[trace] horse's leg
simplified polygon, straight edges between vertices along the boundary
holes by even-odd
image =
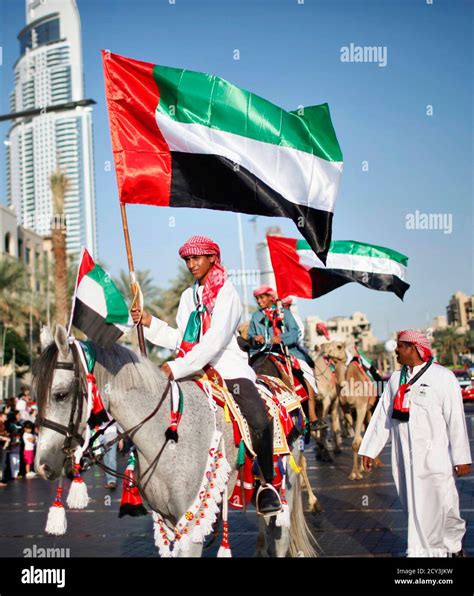
[[[299,465],[301,469],[301,480],[306,488],[308,495],[308,507],[307,511],[312,512],[321,512],[322,508],[318,500],[311,487],[307,473],[307,461],[304,452],[300,452]]]
[[[358,397],[356,405],[356,420],[354,440],[352,444],[353,456],[353,465],[351,473],[349,476],[349,480],[359,480],[363,477],[359,468],[359,459],[358,452],[362,439],[362,428],[366,414],[367,402],[365,397]]]
[[[337,394],[331,405],[331,426],[333,435],[334,445],[334,454],[339,455],[342,451],[341,446],[342,442],[341,437],[341,429],[339,417],[339,399]]]
[[[267,535],[267,527],[265,521],[263,517],[259,516],[257,522],[258,520],[258,533],[255,554],[254,552],[254,557],[262,558],[266,558],[270,555],[268,554]]]

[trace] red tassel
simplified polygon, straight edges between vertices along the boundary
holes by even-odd
[[[128,515],[135,517],[147,515],[148,513],[143,504],[138,488],[135,483],[135,479],[133,467],[127,466],[125,473],[126,477],[123,482],[123,486],[122,497],[119,512],[119,518]]]
[[[93,396],[91,414],[89,418],[89,425],[92,427],[99,426],[103,423],[108,422],[109,418],[97,387],[95,378],[93,374],[89,373],[87,376],[87,380],[92,386],[92,398]]]

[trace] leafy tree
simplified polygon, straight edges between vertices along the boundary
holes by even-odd
[[[4,258],[0,260],[0,322],[7,326],[17,329],[22,327],[28,320],[30,311],[30,293],[27,273],[23,264],[19,261],[9,258]]]
[[[15,330],[10,328],[6,330],[5,347],[4,362],[7,363],[11,361],[13,354],[13,349],[15,349],[15,361],[18,366],[29,365],[30,359],[28,348],[25,342]]]
[[[458,364],[458,354],[466,350],[466,339],[463,334],[459,334],[457,329],[453,327],[449,327],[435,332],[433,346],[438,351],[438,358],[441,363],[447,365],[452,365],[456,367]]]
[[[161,313],[161,318],[169,324],[175,325],[176,316],[181,296],[184,291],[194,283],[194,278],[185,265],[180,264],[177,276],[172,280],[169,288],[165,290],[160,291],[156,305]]]

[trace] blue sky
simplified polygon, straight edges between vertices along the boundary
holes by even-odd
[[[315,301],[299,300],[301,314],[326,318],[362,310],[372,322],[375,334],[382,339],[398,328],[427,326],[434,315],[443,314],[450,297],[456,290],[473,293],[472,242],[472,66],[472,28],[473,2],[466,0],[378,0],[276,0],[176,0],[174,5],[165,0],[77,0],[81,16],[86,94],[97,102],[94,111],[95,168],[100,258],[114,275],[126,264],[115,176],[106,166],[112,159],[99,50],[103,48],[137,59],[217,74],[289,110],[328,101],[345,164],[334,220],[333,238],[358,240],[390,247],[410,256],[407,281],[411,284],[403,303],[390,293],[375,292],[352,283]],[[136,269],[150,269],[158,285],[165,287],[176,272],[179,261],[176,250],[192,233],[209,234],[221,245],[225,265],[231,269],[240,269],[236,214],[202,210],[170,209],[131,205],[128,210]],[[4,58],[0,71],[1,113],[8,112],[8,95],[12,87],[12,66],[20,53],[16,36],[25,23],[23,0],[0,0],[0,32]],[[352,43],[361,46],[386,46],[388,64],[340,62],[341,48]],[[437,230],[408,230],[405,224],[407,214],[416,212],[452,214],[452,234]],[[259,241],[269,225],[280,225],[285,235],[295,237],[299,234],[290,220],[259,217],[257,221]],[[248,216],[243,215],[247,268],[256,268],[253,231]],[[0,202],[6,202],[4,144],[0,148]],[[427,105],[433,106],[433,116],[427,116]],[[0,136],[4,137],[7,125],[0,126]],[[169,226],[169,217],[175,218],[175,227]],[[233,60],[236,48],[241,60]],[[368,161],[368,171],[363,171],[363,162]]]

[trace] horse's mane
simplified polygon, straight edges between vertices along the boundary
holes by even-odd
[[[91,344],[94,349],[96,356],[96,361],[100,366],[94,371],[99,387],[102,383],[106,372],[114,376],[114,389],[125,392],[137,388],[145,392],[159,395],[163,392],[165,377],[157,365],[144,356],[138,354],[122,344],[116,343],[110,348],[106,349],[91,341]]]
[[[158,395],[162,394],[163,388],[164,376],[156,365],[147,358],[118,343],[114,344],[111,348],[106,349],[91,341],[90,343],[94,350],[96,357],[96,363],[100,365],[93,371],[100,386],[107,372],[115,377],[114,382],[114,390],[126,391],[135,388]],[[54,371],[58,357],[58,349],[56,343],[52,342],[43,351],[39,357],[34,363],[32,388],[37,402],[39,415],[42,416],[47,404],[53,379]],[[75,349],[73,347],[73,355],[76,363],[78,357]]]
[[[51,387],[54,371],[58,356],[58,349],[56,343],[52,342],[43,350],[38,359],[33,363],[32,372],[32,391],[37,403],[39,416],[42,417],[48,400],[49,391]]]

